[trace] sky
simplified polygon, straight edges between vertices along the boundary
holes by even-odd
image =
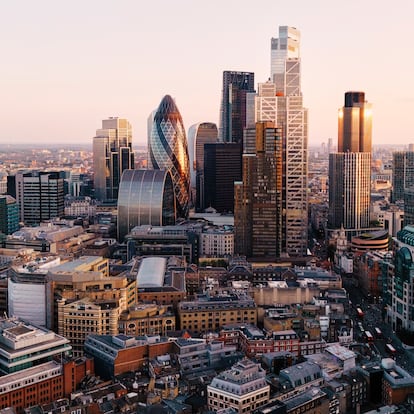
[[[19,144],[90,144],[103,119],[112,116],[127,118],[133,126],[133,145],[146,145],[147,119],[152,110],[156,109],[164,95],[169,94],[175,99],[187,130],[194,122],[218,122],[223,70],[251,71],[255,73],[255,83],[265,82],[270,74],[270,39],[278,36],[278,27],[288,25],[301,30],[302,88],[305,106],[309,109],[309,145],[317,145],[331,138],[337,143],[337,109],[343,105],[344,93],[349,90],[364,91],[369,102],[373,104],[373,144],[406,144],[414,142],[414,131],[411,118],[414,114],[413,48],[414,30],[414,2],[410,0],[383,2],[376,0],[350,0],[338,2],[330,0],[205,0],[77,0],[67,1],[45,0],[3,1],[0,10],[0,96],[2,100],[0,114],[0,144],[14,143]]]

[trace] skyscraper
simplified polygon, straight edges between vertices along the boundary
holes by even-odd
[[[404,199],[404,190],[414,186],[414,151],[398,151],[393,153],[392,176],[392,198],[393,202]]]
[[[254,92],[254,73],[250,72],[223,71],[223,83],[221,103],[220,114],[220,124],[219,137],[221,142],[235,142],[242,143],[243,137],[243,130],[246,126],[246,97],[248,92]]]
[[[64,172],[45,172],[33,171],[26,173],[17,173],[15,178],[16,188],[16,200],[19,206],[20,215],[20,219],[26,225],[38,225],[40,222],[63,216],[64,212]]]
[[[189,128],[188,137],[189,156],[190,164],[190,175],[192,199],[197,211],[204,203],[204,145],[207,143],[216,143],[218,139],[218,132],[216,124],[209,122],[205,122],[203,123],[198,123],[193,125]]]
[[[134,169],[134,155],[132,151],[132,127],[126,119],[115,117],[111,117],[102,121],[102,128],[97,130],[93,142],[94,176],[94,181],[95,195],[98,200],[105,201],[112,201],[117,200],[119,185],[122,173],[126,169]]]
[[[189,205],[190,179],[190,173],[189,158],[186,135],[181,115],[173,99],[167,94],[162,100],[156,112],[153,117],[153,121],[151,127],[151,131],[148,135],[149,140],[148,145],[148,168],[167,170],[171,173],[173,183],[176,202],[177,216],[184,218],[188,217]]]
[[[214,207],[219,213],[234,212],[234,181],[241,181],[241,168],[242,156],[240,143],[209,143],[204,145],[204,204],[202,208]]]
[[[247,99],[248,103],[247,126],[253,129],[256,122],[265,121],[273,122],[276,128],[281,129],[282,141],[281,149],[283,162],[282,177],[283,188],[282,195],[282,253],[292,256],[305,256],[307,252],[307,231],[308,225],[307,202],[307,174],[308,168],[307,151],[308,139],[307,116],[307,109],[303,107],[303,98],[301,90],[300,53],[300,33],[296,28],[285,26],[279,26],[279,38],[271,38],[271,79],[264,83],[259,84],[258,94],[248,94]],[[244,146],[248,147],[249,143],[245,141]],[[247,153],[252,148],[246,148]]]
[[[243,157],[243,181],[235,184],[235,251],[248,257],[278,258],[286,247],[286,239],[282,225],[283,209],[282,197],[283,193],[282,180],[283,176],[282,149],[282,130],[275,127],[273,122],[257,122],[255,128],[245,129],[245,144],[249,141],[249,146],[245,145]]]
[[[329,204],[328,227],[331,231],[343,227],[347,234],[348,239],[352,236],[368,230],[370,221],[371,162],[372,122],[371,105],[365,101],[365,96],[363,92],[346,92],[345,97],[345,106],[338,111],[338,153],[331,153],[329,157]]]

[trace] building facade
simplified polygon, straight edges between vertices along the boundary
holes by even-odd
[[[204,145],[207,143],[216,143],[218,139],[218,132],[216,124],[208,122],[194,124],[190,127],[188,133],[189,158],[190,162],[190,171],[191,191],[192,201],[197,211],[200,210],[204,203]]]
[[[210,385],[207,386],[207,390],[208,406],[209,410],[217,411],[228,408],[232,408],[239,414],[252,412],[268,402],[270,391],[270,386],[266,383],[265,372],[259,365],[247,359],[244,359],[233,366],[231,370],[225,371],[214,378]]]
[[[254,92],[254,73],[250,72],[223,71],[223,81],[220,114],[220,124],[219,137],[221,142],[232,143],[242,143],[243,137],[243,130],[246,126],[246,97],[249,92]]]
[[[216,143],[214,144],[205,144],[204,149],[204,204],[200,207],[203,209],[213,207],[218,213],[226,213],[234,211],[234,182],[241,180],[242,174],[242,155],[240,143]]]
[[[286,237],[283,237],[285,233],[283,226],[283,181],[282,172],[283,168],[282,151],[282,130],[275,127],[273,123],[267,122],[257,122],[254,130],[245,129],[245,142],[250,141],[248,136],[253,135],[255,143],[254,151],[251,144],[245,146],[245,151],[243,155],[243,181],[235,184],[235,232],[236,252],[247,257],[260,257],[273,258],[280,257],[282,252],[286,252]]]
[[[186,135],[181,115],[174,101],[171,96],[166,95],[162,100],[157,110],[152,118],[151,131],[148,135],[149,140],[148,145],[148,168],[158,170],[167,170],[171,173],[175,196],[177,213],[178,217],[186,218],[188,216],[190,188],[190,171],[189,158]]]
[[[63,172],[45,172],[33,171],[26,173],[17,173],[15,177],[16,185],[16,200],[19,206],[20,216],[20,220],[29,226],[38,225],[40,222],[56,218],[62,217],[64,213],[64,176]]]
[[[0,196],[0,232],[6,235],[12,234],[19,229],[19,208],[17,203],[15,199],[8,195]]]
[[[405,189],[409,188],[414,186],[414,151],[397,151],[393,153],[392,174],[392,201],[394,202],[404,199],[404,193]]]
[[[371,105],[367,103],[363,92],[346,92],[345,97],[345,106],[338,111],[338,152],[330,154],[329,161],[329,204],[328,227],[331,230],[343,227],[349,240],[351,236],[357,235],[369,228],[370,222],[371,169],[371,134],[372,126]]]
[[[102,128],[97,130],[93,142],[94,181],[95,197],[102,201],[117,200],[119,185],[122,173],[126,169],[134,169],[134,155],[132,149],[132,129],[128,120],[116,117],[112,117],[102,121]]]
[[[146,225],[163,226],[175,224],[176,214],[176,208],[173,183],[169,170],[125,170],[122,175],[119,188],[118,205],[118,240],[122,241],[132,228],[136,226]]]

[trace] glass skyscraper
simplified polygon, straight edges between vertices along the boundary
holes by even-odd
[[[371,147],[372,115],[371,104],[367,103],[363,92],[346,92],[345,97],[345,105],[338,112],[338,152],[329,154],[329,205],[328,226],[329,230],[339,229],[343,226],[348,238],[368,230],[370,225],[371,163]]]
[[[123,171],[127,169],[134,169],[134,155],[132,151],[132,129],[130,123],[125,119],[114,117],[102,121],[102,128],[97,130],[93,142],[94,178],[95,197],[101,201],[112,201],[117,200],[120,179]]]
[[[185,219],[188,215],[189,207],[190,179],[189,156],[186,135],[181,115],[174,101],[171,96],[166,95],[162,100],[157,110],[154,115],[149,135],[148,150],[148,168],[157,170],[161,169],[170,171],[173,183],[176,202],[177,216]]]
[[[308,209],[307,189],[308,157],[308,130],[307,109],[303,107],[303,99],[301,86],[300,32],[295,28],[287,26],[279,26],[279,38],[271,38],[271,77],[269,81],[259,84],[258,94],[247,94],[247,125],[248,129],[254,130],[256,122],[272,122],[281,132],[282,170],[282,193],[281,198],[282,208],[277,211],[282,216],[275,218],[281,225],[281,244],[280,253],[292,256],[303,256],[307,255]],[[244,153],[255,152],[255,140],[244,139]]]

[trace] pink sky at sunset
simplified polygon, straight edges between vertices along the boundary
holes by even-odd
[[[293,2],[274,0],[247,1],[219,0],[200,1],[188,0],[119,1],[93,0],[64,2],[39,0],[3,2],[0,18],[1,47],[0,86],[2,101],[0,143],[90,143],[102,120],[110,116],[127,117],[133,126],[134,144],[146,144],[147,116],[167,93],[174,97],[182,115],[186,129],[196,122],[210,121],[218,123],[222,72],[226,70],[255,71],[255,83],[267,81],[270,71],[270,37],[277,37],[279,25],[292,25],[301,31],[302,85],[305,105],[309,110],[309,143],[314,144],[337,138],[337,109],[343,105],[344,91],[359,90],[366,92],[366,99],[373,104],[373,144],[393,143],[406,144],[414,141],[414,134],[411,119],[414,109],[413,55],[412,51],[414,4],[411,0],[398,0],[392,3],[369,0],[340,2],[325,0],[305,0]]]

